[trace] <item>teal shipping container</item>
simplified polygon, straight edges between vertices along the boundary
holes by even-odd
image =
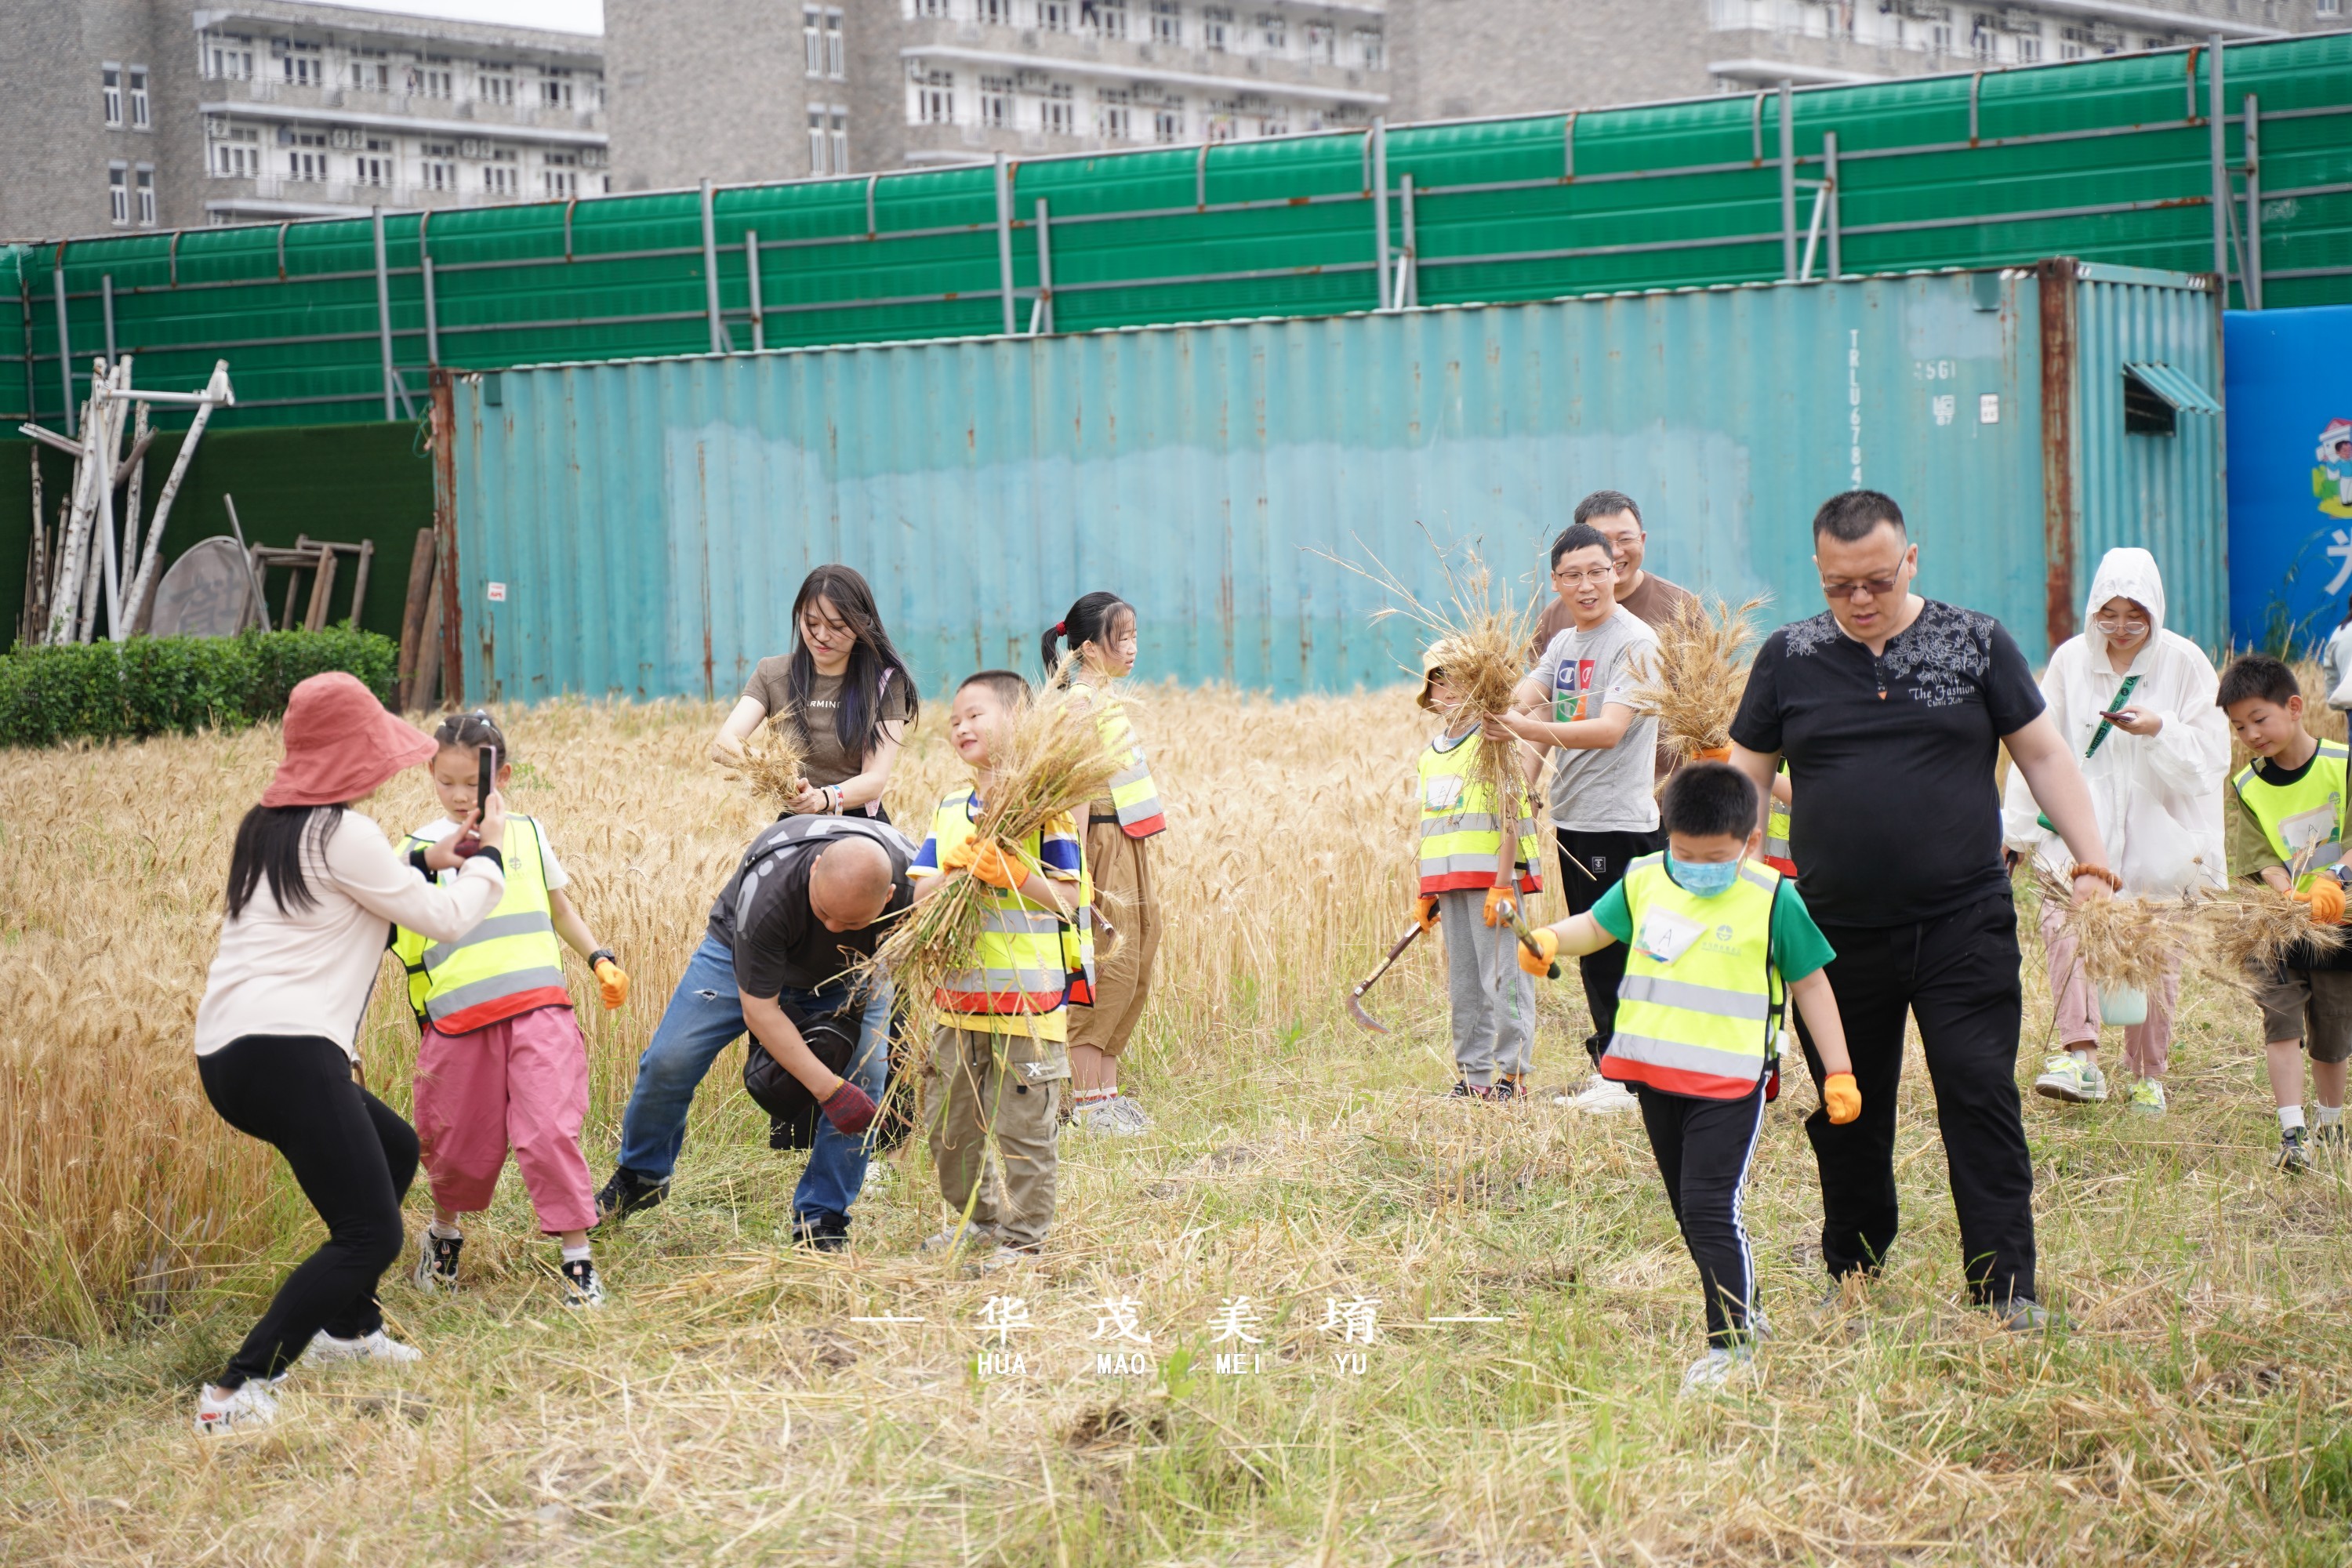
[[[987,665],[1034,669],[1037,637],[1081,591],[1112,588],[1140,609],[1142,676],[1292,693],[1394,682],[1413,664],[1415,632],[1357,567],[1384,567],[1432,604],[1475,550],[1521,604],[1545,592],[1546,547],[1585,492],[1616,488],[1643,504],[1652,570],[1733,601],[1765,595],[1767,625],[1817,613],[1809,519],[1833,491],[1866,486],[1898,499],[1922,552],[1919,591],[1999,615],[2035,660],[2076,627],[2091,570],[2110,546],[2146,544],[2167,571],[2173,627],[2210,648],[2227,636],[2219,300],[2210,278],[2056,260],[2028,268],[1662,291],[1297,319],[530,367],[442,378],[445,650],[468,700],[732,695],[758,658],[790,647],[789,603],[809,567],[839,560],[863,572],[926,690]]]

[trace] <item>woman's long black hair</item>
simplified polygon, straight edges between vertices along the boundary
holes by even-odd
[[[1132,606],[1114,594],[1098,591],[1086,594],[1073,604],[1062,621],[1045,632],[1041,644],[1041,660],[1048,681],[1053,679],[1063,658],[1056,646],[1064,643],[1073,654],[1088,640],[1106,647],[1111,639],[1121,614],[1133,616]]]
[[[280,910],[290,913],[313,908],[318,901],[306,879],[301,862],[306,852],[315,860],[322,859],[327,845],[340,823],[342,807],[336,805],[255,806],[243,817],[234,845],[226,893],[227,912],[232,920],[240,916],[265,880]]]
[[[804,741],[808,738],[807,704],[817,672],[801,633],[803,614],[812,601],[822,598],[855,635],[835,720],[836,735],[846,754],[860,763],[882,739],[884,676],[902,692],[907,712],[906,726],[910,731],[919,718],[919,696],[915,681],[882,625],[871,589],[861,574],[846,565],[829,563],[814,569],[803,581],[792,605],[793,639],[787,686],[795,727]]]

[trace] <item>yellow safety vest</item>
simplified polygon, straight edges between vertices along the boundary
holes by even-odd
[[[1114,701],[1101,706],[1097,723],[1107,747],[1122,759],[1122,769],[1110,782],[1110,796],[1121,830],[1130,838],[1144,839],[1165,831],[1164,811],[1146,760],[1119,704]],[[1072,682],[1072,696],[1083,698],[1090,707],[1097,703],[1094,689],[1082,682]]]
[[[2273,853],[2291,869],[2301,868],[2294,881],[2296,891],[2307,890],[2315,877],[2342,858],[2346,831],[2347,749],[2342,742],[2321,741],[2312,761],[2297,782],[2284,786],[2263,780],[2251,763],[2231,779],[2233,789],[2256,819]]]
[[[1763,852],[1765,860],[1793,864],[1790,840],[1790,805],[1768,795],[1767,826]],[[1788,765],[1784,759],[1779,769],[1779,777],[1789,777]]]
[[[539,826],[531,817],[509,816],[502,852],[506,892],[490,914],[454,943],[434,943],[421,933],[398,929],[393,949],[408,972],[408,997],[417,1016],[445,1035],[465,1034],[538,1007],[569,1005],[560,942],[553,927]],[[411,834],[404,844],[404,852],[429,847],[430,841]],[[458,875],[455,869],[437,874],[445,887]]]
[[[1733,887],[1710,899],[1695,896],[1672,880],[1663,853],[1634,859],[1622,883],[1635,940],[1629,945],[1613,1035],[1600,1065],[1602,1076],[1695,1098],[1735,1100],[1753,1091],[1775,1062],[1783,991],[1770,961],[1770,927],[1781,875],[1757,861],[1745,862]]]
[[[1494,805],[1492,785],[1473,778],[1471,771],[1485,742],[1475,733],[1450,744],[1442,738],[1425,748],[1419,760],[1420,819],[1419,889],[1424,895],[1452,890],[1486,889],[1493,887],[1503,830]],[[1516,858],[1521,893],[1538,891],[1540,850],[1530,811],[1522,813],[1526,825]]]
[[[1081,849],[1080,905],[1077,921],[1065,921],[1055,910],[1038,908],[1017,892],[983,887],[985,918],[968,967],[950,973],[935,990],[934,999],[942,1025],[980,1031],[1027,1034],[1053,1041],[1066,1038],[1066,1004],[1092,1005],[1091,889]],[[930,831],[941,866],[973,836],[973,789],[968,785],[947,795],[935,810]],[[1042,863],[1042,834],[1034,833],[1015,847],[1033,865]]]

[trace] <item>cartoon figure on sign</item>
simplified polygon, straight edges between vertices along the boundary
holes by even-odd
[[[2318,466],[2313,471],[2314,494],[2319,498],[2320,510],[2332,517],[2352,520],[2352,419],[2337,418],[2331,421],[2320,437],[2316,453]]]

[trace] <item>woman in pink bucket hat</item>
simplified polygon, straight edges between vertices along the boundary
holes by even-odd
[[[297,1357],[309,1363],[357,1360],[411,1363],[420,1352],[385,1335],[375,1292],[379,1277],[403,1252],[402,1201],[418,1163],[418,1139],[408,1123],[355,1080],[357,1033],[393,924],[453,942],[475,926],[502,898],[504,804],[496,793],[453,835],[404,860],[373,820],[351,809],[398,773],[434,756],[435,742],[386,710],[354,676],[328,672],[294,687],[283,724],[285,754],[267,791],[241,822],[233,850],[220,943],[196,1016],[194,1049],[206,1098],[230,1125],[278,1149],[329,1230],[327,1241],[293,1270],[218,1379],[203,1389],[194,1421],[200,1434],[267,1426],[277,1411],[269,1391]],[[463,866],[446,889],[421,873]]]

